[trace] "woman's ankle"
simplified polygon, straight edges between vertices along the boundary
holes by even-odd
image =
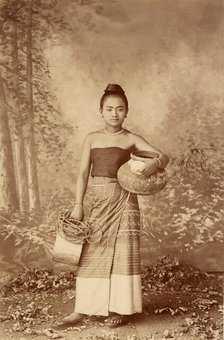
[[[84,315],[76,312],[72,312],[72,313],[65,317],[64,319],[80,319],[84,317]]]

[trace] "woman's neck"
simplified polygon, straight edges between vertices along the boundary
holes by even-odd
[[[105,126],[104,130],[105,132],[106,133],[111,135],[115,134],[114,135],[122,133],[124,130],[122,126],[114,127],[109,126]]]

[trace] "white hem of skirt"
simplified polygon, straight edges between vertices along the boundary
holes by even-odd
[[[109,312],[113,312],[124,315],[129,315],[142,312],[142,302],[141,279],[141,274],[133,275],[125,275],[111,274],[111,278],[89,278],[77,277],[76,282],[76,295],[75,312],[82,314],[108,316]]]

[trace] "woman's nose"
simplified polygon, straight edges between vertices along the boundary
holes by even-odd
[[[112,116],[118,116],[118,113],[116,109],[115,108],[112,112]]]

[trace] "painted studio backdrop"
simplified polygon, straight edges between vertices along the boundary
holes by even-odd
[[[25,266],[52,266],[51,255],[58,212],[61,207],[71,207],[74,201],[75,186],[82,142],[87,132],[104,127],[99,112],[99,100],[107,83],[119,83],[126,91],[130,107],[125,127],[144,136],[154,145],[169,155],[168,184],[163,191],[155,195],[139,198],[142,214],[142,258],[144,263],[152,264],[159,256],[169,254],[208,271],[222,270],[222,239],[224,176],[223,150],[224,103],[223,90],[224,86],[223,59],[224,14],[222,0],[88,0],[9,0],[0,2],[0,205],[0,249],[2,273]],[[85,207],[88,215],[91,194],[87,193]]]

